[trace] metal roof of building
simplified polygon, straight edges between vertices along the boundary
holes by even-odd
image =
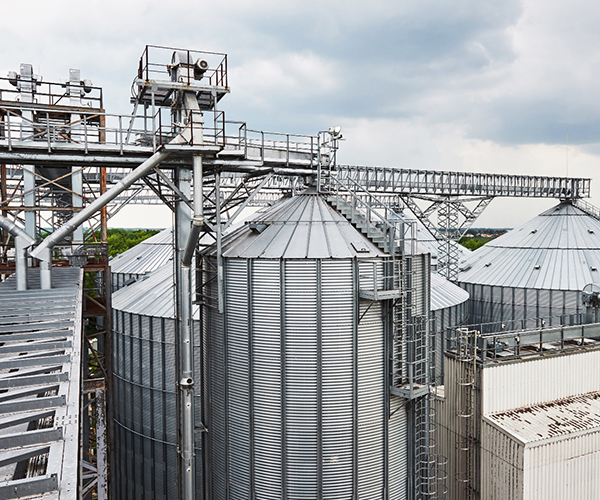
[[[79,498],[78,478],[79,464],[79,433],[81,383],[82,273],[81,268],[54,268],[52,275],[53,289],[41,290],[38,271],[30,268],[28,279],[30,290],[16,291],[13,276],[0,284],[0,463],[2,467],[0,482],[0,498],[42,498],[66,500]],[[17,463],[31,459],[29,469],[34,471],[30,478],[12,479]]]
[[[431,310],[435,311],[455,306],[466,302],[469,298],[469,293],[435,272],[431,272]]]
[[[491,241],[471,254],[462,265],[458,277],[458,282],[520,288],[563,290],[580,290],[588,283],[600,281],[600,221],[568,202],[564,202],[544,212],[521,226]]]
[[[172,259],[173,255],[173,228],[168,228],[153,236],[141,242],[123,253],[116,256],[110,260],[111,272],[114,273],[134,275],[141,275],[158,269]]]
[[[487,415],[483,418],[501,429],[523,444],[533,443],[539,441],[564,437],[577,433],[583,433],[593,431],[600,432],[600,391],[567,398],[555,401]]]
[[[242,227],[223,240],[223,256],[229,258],[273,258],[296,259],[374,257],[386,255],[365,236],[355,229],[349,221],[328,204],[322,195],[314,193],[305,193],[294,197],[282,199],[266,211],[259,213]]]

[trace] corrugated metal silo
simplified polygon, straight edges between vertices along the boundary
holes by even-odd
[[[448,331],[466,323],[469,317],[469,294],[464,290],[441,276],[437,273],[433,272],[431,275],[431,311],[434,319],[435,331],[435,355],[436,383],[439,385],[443,384],[443,370],[445,341]]]
[[[204,382],[203,420],[208,427],[205,458],[208,498],[216,500],[278,499],[341,499],[358,498],[398,500],[406,497],[407,470],[406,411],[404,400],[390,395],[389,340],[380,302],[359,299],[359,287],[372,285],[373,265],[379,282],[383,280],[387,256],[317,194],[307,194],[284,200],[224,240],[223,253],[224,285],[224,314],[210,308],[205,309]],[[214,281],[207,292],[217,294]]]
[[[111,470],[117,500],[177,499],[177,447],[176,378],[173,264],[168,263],[161,268],[114,293],[112,297],[113,311],[113,392],[115,464]],[[200,353],[199,322],[195,321],[194,326],[196,369],[200,366]],[[197,464],[197,491],[201,491],[201,464]],[[197,395],[197,425],[200,426],[199,395]],[[198,318],[197,307],[194,318]],[[201,454],[198,447],[196,453]]]
[[[168,228],[134,246],[121,254],[116,256],[110,260],[112,283],[112,291],[114,292],[125,286],[158,269],[173,259],[173,232],[172,228]]]
[[[520,327],[518,322],[534,318],[555,318],[545,324],[565,324],[565,319],[559,316],[583,313],[581,302],[581,291],[585,285],[599,280],[600,258],[600,221],[568,201],[564,201],[521,226],[499,237],[477,250],[462,264],[458,279],[459,284],[469,292],[471,299],[471,323],[498,323],[497,329],[502,322],[508,330]]]

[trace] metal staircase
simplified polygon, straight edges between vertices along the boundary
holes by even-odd
[[[378,280],[376,265],[374,265],[372,285],[365,287],[362,283],[359,292],[362,299],[374,301],[389,301],[391,314],[390,397],[399,397],[405,400],[409,425],[409,467],[411,479],[408,486],[408,498],[437,500],[445,498],[445,458],[436,454],[435,426],[436,422],[432,396],[435,382],[432,330],[429,324],[429,286],[422,287],[425,277],[419,274],[428,270],[425,256],[417,254],[416,223],[406,218],[391,205],[387,199],[375,195],[348,177],[342,181],[332,175],[329,180],[330,193],[326,200],[336,209],[357,229],[391,257],[384,267],[383,280]],[[419,265],[424,268],[418,272]]]

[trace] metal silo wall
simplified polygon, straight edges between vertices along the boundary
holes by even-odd
[[[385,430],[386,400],[389,391],[385,378],[383,322],[380,303],[361,301],[358,309],[357,269],[353,260],[309,260],[225,259],[225,314],[221,315],[210,309],[206,310],[206,374],[210,379],[206,396],[207,419],[211,446],[211,479],[208,487],[214,500],[246,500],[254,497],[261,500],[290,500],[312,498],[337,499],[351,498],[357,488],[361,498],[382,499],[386,473]],[[405,499],[406,471],[406,413],[400,402],[394,402],[396,412],[390,423],[390,453],[394,454],[389,463],[391,500]]]
[[[113,386],[115,446],[115,463],[111,471],[115,487],[116,500],[157,499],[169,500],[177,497],[177,460],[176,447],[177,433],[174,320],[169,318],[160,318],[130,313],[113,309]],[[202,491],[201,463],[196,465],[197,491]],[[195,322],[195,346],[199,345],[199,324]],[[198,440],[197,455],[202,451]],[[196,358],[199,359],[199,347],[196,347]],[[197,410],[197,422],[201,421]],[[197,395],[196,405],[201,401]]]
[[[470,324],[478,324],[497,323],[498,325],[490,325],[489,329],[495,328],[494,332],[503,328],[499,325],[504,322],[506,330],[523,328],[524,322],[538,318],[546,318],[546,326],[569,324],[571,320],[560,317],[583,314],[585,310],[581,304],[581,291],[565,290],[533,289],[505,287],[467,283],[459,283],[470,295]]]
[[[116,465],[112,470],[118,499],[141,499],[145,498],[168,499],[177,494],[176,481],[176,436],[174,350],[174,329],[173,320],[158,318],[150,318],[121,311],[113,310],[113,365],[115,444]]]

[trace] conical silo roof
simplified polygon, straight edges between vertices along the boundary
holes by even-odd
[[[580,291],[587,283],[600,281],[600,221],[569,202],[564,201],[522,225],[493,240],[471,254],[462,265],[458,278],[458,282],[518,288]]]
[[[348,220],[327,203],[324,197],[313,191],[280,200],[269,209],[257,214],[223,241],[223,256],[227,258],[262,258],[311,259],[373,257],[386,255],[374,243],[352,226]]]
[[[114,309],[138,315],[167,318],[173,318],[175,309],[175,287],[173,263],[169,262],[142,279],[116,291],[112,295],[112,305]],[[199,306],[194,304],[193,309],[194,318],[199,319]],[[192,274],[192,286],[195,281],[193,272]]]
[[[436,272],[431,272],[431,310],[435,311],[455,306],[466,302],[469,298],[469,293],[440,275]]]
[[[141,242],[124,252],[116,256],[110,260],[111,272],[115,273],[133,275],[141,275],[156,270],[171,260],[173,255],[173,228],[168,228],[149,238]]]

